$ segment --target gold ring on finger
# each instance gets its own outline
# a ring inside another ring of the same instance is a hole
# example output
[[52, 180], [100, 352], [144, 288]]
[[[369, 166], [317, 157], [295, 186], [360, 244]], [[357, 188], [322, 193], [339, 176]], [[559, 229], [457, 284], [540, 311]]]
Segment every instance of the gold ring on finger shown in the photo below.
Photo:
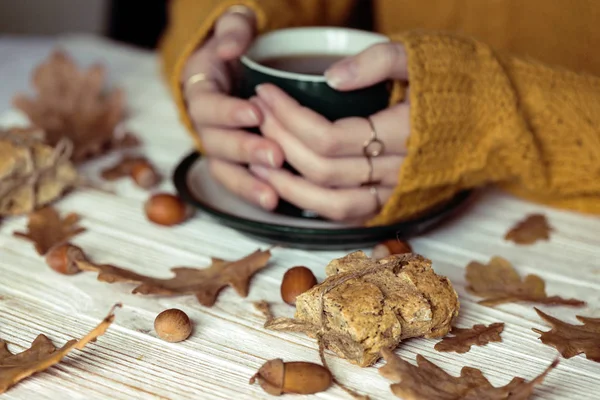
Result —
[[371, 118], [367, 118], [370, 128], [370, 138], [364, 143], [363, 148], [363, 154], [367, 157], [376, 157], [382, 154], [385, 150], [385, 144], [378, 138], [377, 133], [375, 127]]
[[184, 84], [185, 87], [188, 87], [200, 82], [208, 81], [210, 80], [207, 74], [203, 73], [197, 73], [192, 75], [188, 78], [187, 79]]

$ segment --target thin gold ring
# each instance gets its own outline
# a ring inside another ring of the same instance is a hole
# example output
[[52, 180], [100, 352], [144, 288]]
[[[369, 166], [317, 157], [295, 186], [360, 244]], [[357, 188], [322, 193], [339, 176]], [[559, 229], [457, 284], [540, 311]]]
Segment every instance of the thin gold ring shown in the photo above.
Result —
[[368, 165], [369, 168], [367, 180], [361, 184], [362, 187], [378, 185], [382, 184], [380, 180], [376, 181], [373, 180], [374, 176], [374, 168], [372, 158], [367, 156], [366, 158]]
[[183, 86], [188, 87], [197, 83], [210, 80], [207, 74], [204, 73], [200, 73], [202, 72], [191, 75], [185, 82]]
[[364, 143], [363, 148], [363, 154], [367, 157], [376, 157], [382, 154], [385, 150], [385, 146], [383, 142], [377, 137], [377, 133], [375, 127], [371, 118], [367, 118], [371, 131], [371, 135], [369, 139]]
[[376, 212], [378, 212], [382, 209], [382, 205], [381, 201], [379, 197], [378, 191], [376, 186], [370, 186], [369, 189], [370, 193], [372, 194], [375, 199], [376, 203]]

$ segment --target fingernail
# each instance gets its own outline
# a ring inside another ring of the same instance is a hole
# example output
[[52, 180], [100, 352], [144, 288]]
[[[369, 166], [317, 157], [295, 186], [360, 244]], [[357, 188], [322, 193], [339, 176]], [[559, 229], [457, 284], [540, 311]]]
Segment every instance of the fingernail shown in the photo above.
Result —
[[272, 167], [277, 167], [277, 166], [275, 162], [274, 155], [273, 151], [266, 149], [258, 149], [254, 154], [258, 162], [268, 165]]
[[358, 68], [356, 63], [353, 59], [348, 59], [343, 61], [332, 67], [325, 72], [325, 76], [329, 85], [334, 88], [337, 88], [346, 83], [352, 82], [358, 75]]
[[252, 172], [257, 176], [262, 179], [267, 180], [270, 174], [270, 173], [269, 169], [261, 166], [255, 165], [254, 164], [251, 168]]
[[260, 84], [255, 87], [256, 94], [257, 93], [260, 97], [260, 98], [264, 100], [265, 102], [270, 103], [271, 99], [271, 97], [269, 91], [264, 85], [265, 84]]
[[237, 111], [234, 116], [236, 122], [246, 125], [255, 125], [259, 123], [259, 118], [256, 112], [251, 108], [244, 108]]
[[271, 203], [269, 194], [265, 192], [263, 192], [259, 197], [259, 203], [262, 207], [266, 209], [270, 209], [271, 207]]

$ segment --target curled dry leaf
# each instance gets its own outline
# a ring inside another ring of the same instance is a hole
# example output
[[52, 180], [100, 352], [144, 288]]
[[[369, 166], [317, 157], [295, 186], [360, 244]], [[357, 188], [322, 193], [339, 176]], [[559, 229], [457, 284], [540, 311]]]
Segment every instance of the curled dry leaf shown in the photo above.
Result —
[[555, 347], [563, 357], [568, 358], [584, 353], [587, 359], [600, 362], [600, 318], [591, 318], [580, 316], [575, 316], [584, 325], [573, 325], [562, 321], [546, 314], [539, 309], [535, 308], [538, 315], [552, 326], [551, 330], [546, 332], [533, 328], [532, 330], [541, 335], [540, 340], [545, 344]]
[[545, 216], [541, 214], [533, 214], [527, 216], [524, 220], [520, 221], [505, 234], [505, 239], [523, 245], [527, 245], [532, 244], [539, 240], [549, 240], [551, 231], [553, 230], [549, 224]]
[[85, 229], [77, 225], [80, 219], [78, 215], [74, 213], [68, 214], [65, 218], [61, 218], [57, 210], [52, 207], [48, 206], [34, 212], [30, 214], [28, 224], [28, 230], [26, 233], [22, 232], [14, 232], [14, 236], [28, 240], [34, 243], [37, 253], [44, 256], [52, 247], [65, 242], [71, 238], [85, 231]]
[[567, 299], [557, 296], [547, 296], [545, 289], [545, 282], [537, 275], [527, 275], [523, 281], [508, 260], [496, 256], [486, 265], [473, 261], [466, 266], [466, 278], [469, 285], [466, 290], [478, 296], [486, 298], [478, 302], [480, 304], [490, 306], [513, 302], [530, 302], [551, 305], [583, 306], [585, 302], [575, 299]]
[[77, 265], [81, 270], [97, 272], [99, 281], [110, 283], [124, 282], [138, 284], [132, 292], [136, 294], [151, 295], [174, 295], [193, 294], [203, 306], [211, 307], [215, 303], [220, 292], [225, 286], [232, 286], [241, 297], [248, 297], [249, 283], [253, 275], [266, 266], [271, 256], [270, 250], [258, 250], [237, 261], [229, 261], [213, 258], [212, 263], [208, 268], [200, 269], [185, 267], [177, 267], [170, 270], [176, 275], [169, 279], [159, 279], [139, 274], [116, 266], [104, 264], [96, 264], [86, 260], [77, 261]]
[[30, 348], [18, 354], [13, 354], [8, 350], [6, 342], [0, 339], [0, 394], [4, 393], [12, 386], [24, 379], [34, 374], [45, 370], [58, 363], [73, 349], [83, 349], [89, 342], [93, 342], [100, 336], [104, 334], [115, 318], [114, 313], [114, 308], [122, 306], [118, 303], [110, 311], [103, 321], [84, 337], [79, 340], [72, 340], [68, 342], [62, 347], [57, 349], [47, 337], [41, 334], [34, 340]]
[[28, 128], [14, 128], [9, 130], [0, 130], [0, 216], [19, 215], [31, 212], [50, 203], [60, 197], [77, 183], [78, 178], [76, 170], [70, 161], [72, 146], [68, 139], [59, 140], [52, 146], [44, 143], [44, 132], [38, 129]]
[[469, 329], [465, 329], [453, 327], [451, 333], [455, 336], [449, 337], [444, 337], [443, 340], [435, 345], [435, 350], [442, 352], [450, 352], [465, 353], [469, 351], [473, 345], [479, 346], [483, 346], [490, 342], [501, 342], [502, 340], [500, 334], [504, 328], [504, 323], [494, 323], [486, 327], [484, 324], [478, 324]]
[[73, 145], [72, 161], [79, 162], [97, 156], [111, 149], [120, 142], [114, 135], [116, 126], [124, 118], [124, 92], [120, 89], [107, 89], [105, 79], [105, 67], [101, 65], [93, 65], [87, 70], [80, 69], [65, 51], [57, 50], [51, 56], [35, 69], [32, 78], [32, 84], [37, 93], [35, 98], [31, 98], [24, 94], [16, 94], [13, 99], [14, 106], [26, 114], [33, 124], [45, 130], [47, 143], [54, 146], [63, 138], [68, 138]]
[[463, 367], [459, 377], [451, 376], [421, 355], [417, 355], [417, 362], [416, 366], [398, 357], [390, 349], [383, 349], [382, 354], [387, 364], [379, 369], [381, 375], [390, 380], [398, 382], [391, 385], [392, 392], [398, 397], [407, 400], [455, 399], [472, 400], [525, 400], [530, 398], [535, 387], [542, 383], [548, 373], [559, 364], [557, 359], [547, 369], [534, 379], [528, 382], [518, 377], [514, 378], [506, 385], [502, 387], [495, 387], [485, 378], [480, 370], [469, 367]]
[[459, 304], [457, 295], [447, 278], [436, 275], [431, 266], [431, 261], [415, 254], [394, 255], [375, 261], [360, 250], [333, 261], [325, 268], [329, 278], [297, 297], [295, 319], [276, 318], [268, 322], [265, 327], [273, 330], [302, 332], [317, 339], [320, 344], [353, 363], [363, 367], [371, 365], [379, 359], [381, 348], [394, 348], [404, 339], [415, 337], [440, 338], [447, 334], [454, 319], [458, 315]]

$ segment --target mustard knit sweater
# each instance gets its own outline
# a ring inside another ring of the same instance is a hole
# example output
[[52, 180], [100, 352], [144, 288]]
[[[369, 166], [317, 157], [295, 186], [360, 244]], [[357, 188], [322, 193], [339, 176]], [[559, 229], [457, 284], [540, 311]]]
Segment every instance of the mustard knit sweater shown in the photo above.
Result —
[[[405, 45], [408, 54], [411, 113], [408, 155], [399, 172], [399, 184], [379, 215], [370, 224], [385, 224], [409, 217], [451, 197], [459, 191], [489, 184], [498, 185], [518, 196], [547, 205], [600, 215], [600, 23], [600, 0], [512, 0], [492, 1], [470, 0], [373, 0], [376, 29]], [[185, 61], [206, 37], [215, 21], [229, 6], [242, 4], [252, 8], [257, 15], [259, 32], [292, 26], [321, 25], [343, 25], [355, 4], [353, 0], [171, 0], [169, 25], [160, 45], [164, 69], [184, 123], [195, 139], [196, 134], [186, 110], [179, 79]]]

